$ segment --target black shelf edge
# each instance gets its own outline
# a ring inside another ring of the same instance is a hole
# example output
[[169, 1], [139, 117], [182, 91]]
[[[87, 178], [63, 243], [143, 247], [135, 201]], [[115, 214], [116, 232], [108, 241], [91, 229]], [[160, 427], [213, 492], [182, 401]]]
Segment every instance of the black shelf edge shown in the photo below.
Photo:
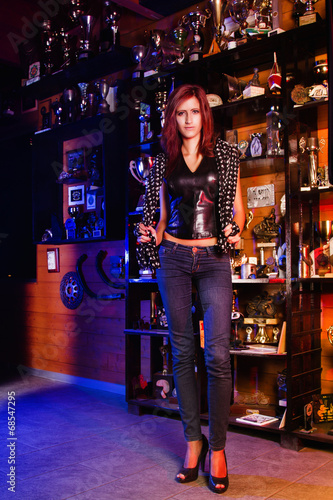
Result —
[[129, 329], [125, 329], [124, 332], [125, 335], [138, 335], [157, 336], [168, 336], [169, 334], [168, 330], [154, 329], [149, 330]]
[[272, 352], [255, 352], [254, 349], [244, 349], [238, 350], [230, 349], [230, 354], [232, 355], [250, 357], [257, 357], [268, 358], [273, 357], [282, 358], [286, 357], [286, 353], [279, 354], [279, 353], [271, 351]]
[[106, 237], [100, 237], [98, 238], [86, 238], [60, 239], [62, 240], [54, 239], [50, 239], [46, 241], [34, 241], [33, 243], [37, 245], [58, 245], [78, 243], [87, 243], [96, 242], [113, 241]]

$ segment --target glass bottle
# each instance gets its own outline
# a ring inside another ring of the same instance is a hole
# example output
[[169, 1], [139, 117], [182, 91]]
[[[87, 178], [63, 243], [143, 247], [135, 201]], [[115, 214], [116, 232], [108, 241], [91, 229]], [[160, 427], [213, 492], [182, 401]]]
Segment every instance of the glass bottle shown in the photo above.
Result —
[[266, 151], [267, 156], [276, 156], [281, 154], [280, 141], [279, 132], [280, 126], [279, 117], [279, 113], [273, 105], [270, 111], [266, 115], [266, 121], [267, 143], [267, 153]]

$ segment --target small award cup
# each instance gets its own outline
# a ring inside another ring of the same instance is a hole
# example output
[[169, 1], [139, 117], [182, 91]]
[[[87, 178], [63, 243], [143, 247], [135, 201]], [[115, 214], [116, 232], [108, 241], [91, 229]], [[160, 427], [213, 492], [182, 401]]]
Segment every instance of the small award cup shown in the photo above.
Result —
[[246, 157], [246, 152], [248, 148], [249, 143], [245, 140], [241, 140], [238, 144], [238, 149], [241, 154], [240, 159], [245, 159]]
[[132, 75], [132, 79], [136, 79], [142, 77], [143, 73], [143, 67], [142, 62], [146, 55], [147, 51], [147, 47], [143, 45], [137, 45], [132, 47], [132, 56], [135, 62], [139, 63], [138, 64], [134, 71]]

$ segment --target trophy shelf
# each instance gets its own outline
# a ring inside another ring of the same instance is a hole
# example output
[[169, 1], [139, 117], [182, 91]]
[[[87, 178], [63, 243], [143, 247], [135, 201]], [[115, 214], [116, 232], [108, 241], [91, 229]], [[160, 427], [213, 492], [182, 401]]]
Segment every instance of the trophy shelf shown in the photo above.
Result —
[[21, 91], [23, 97], [34, 97], [42, 100], [59, 93], [65, 89], [82, 81], [91, 81], [125, 69], [134, 65], [131, 59], [131, 49], [127, 47], [120, 47], [109, 52], [101, 53], [90, 59], [78, 61], [76, 65], [70, 66], [48, 76], [44, 76], [38, 81], [27, 86], [22, 87]]

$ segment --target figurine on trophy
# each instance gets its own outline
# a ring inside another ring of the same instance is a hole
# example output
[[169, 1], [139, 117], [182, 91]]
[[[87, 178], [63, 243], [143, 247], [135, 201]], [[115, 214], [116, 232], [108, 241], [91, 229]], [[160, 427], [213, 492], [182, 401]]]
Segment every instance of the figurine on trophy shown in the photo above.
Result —
[[272, 29], [272, 4], [271, 0], [253, 0], [252, 8], [255, 13], [255, 26], [257, 33], [265, 33]]
[[165, 33], [163, 30], [156, 29], [145, 32], [145, 36], [147, 40], [147, 46], [146, 53], [143, 66], [145, 72], [151, 71], [152, 72], [157, 72], [159, 68], [162, 64], [163, 56], [162, 46], [164, 42], [165, 38]]
[[203, 47], [202, 38], [200, 34], [200, 29], [205, 27], [207, 19], [211, 18], [211, 11], [207, 9], [204, 11], [198, 9], [183, 16], [180, 22], [182, 26], [188, 26], [192, 29], [193, 33], [193, 42], [188, 48], [189, 60], [190, 62], [194, 61], [199, 60], [202, 55], [202, 51]]
[[[254, 324], [259, 328], [254, 339], [254, 343], [266, 344], [269, 343], [277, 343], [279, 331], [276, 325], [278, 325], [280, 321], [275, 317], [277, 310], [274, 301], [274, 297], [265, 292], [263, 295], [256, 296], [247, 303], [246, 310], [249, 316], [244, 319], [244, 324], [249, 325], [247, 328], [248, 342], [251, 337], [250, 329], [254, 330]], [[267, 326], [273, 327], [273, 336], [271, 340], [266, 330]]]

